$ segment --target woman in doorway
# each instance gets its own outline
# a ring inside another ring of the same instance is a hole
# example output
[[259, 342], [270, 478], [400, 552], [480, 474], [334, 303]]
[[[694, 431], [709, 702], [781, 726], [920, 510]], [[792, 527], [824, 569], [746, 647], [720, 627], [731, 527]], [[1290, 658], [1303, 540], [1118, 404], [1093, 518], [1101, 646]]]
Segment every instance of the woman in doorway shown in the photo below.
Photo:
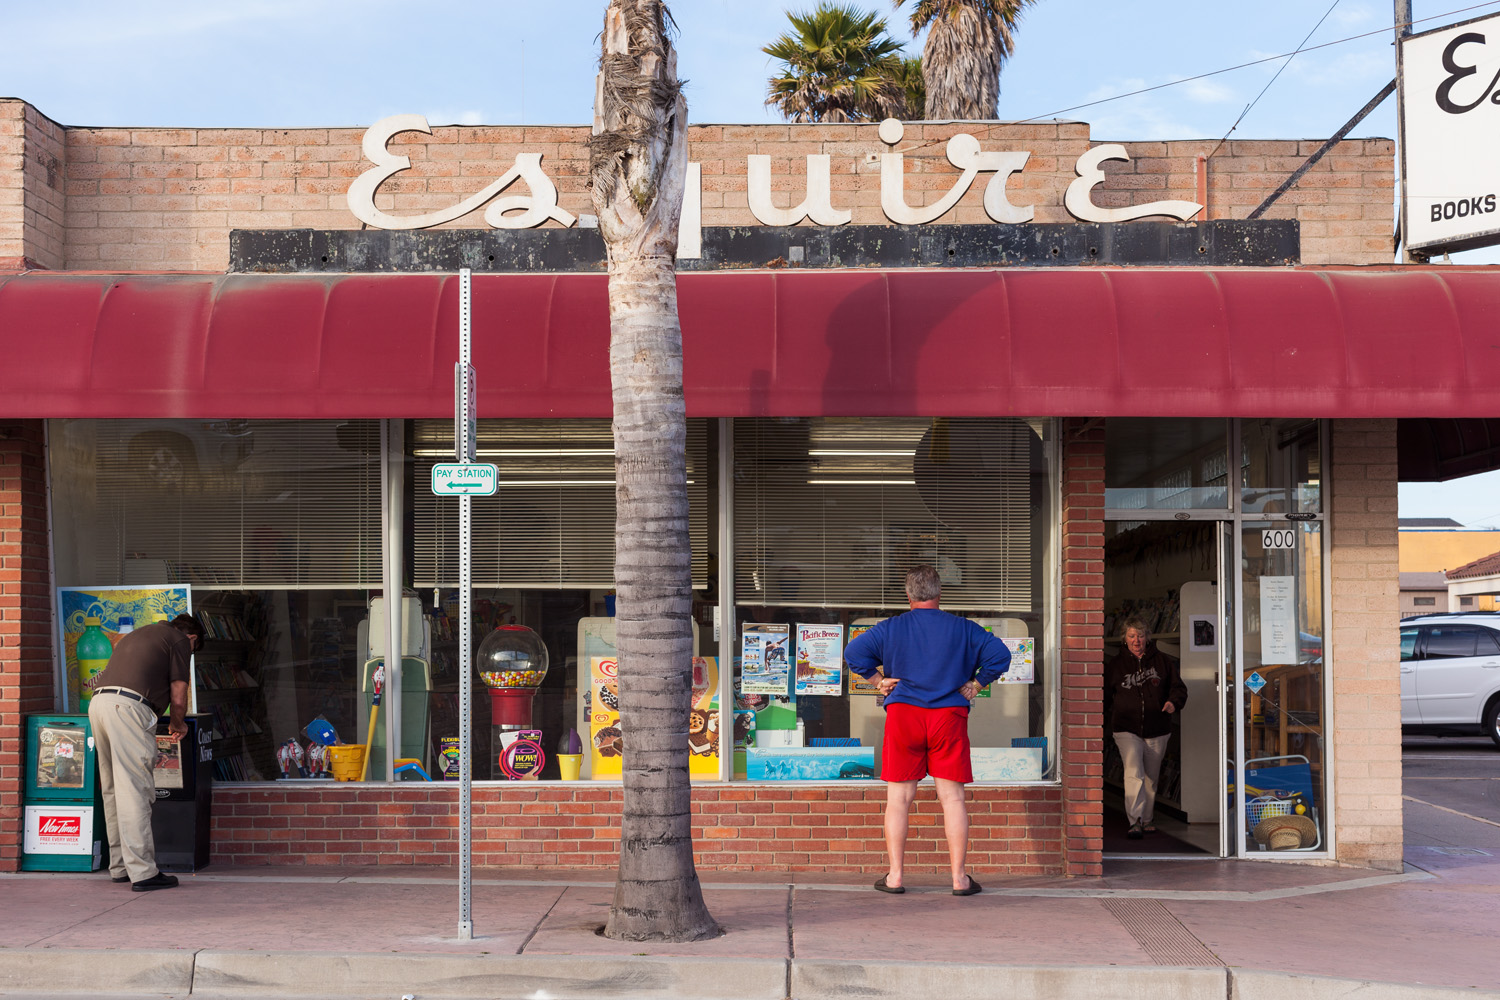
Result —
[[1152, 641], [1150, 628], [1142, 618], [1131, 616], [1124, 620], [1122, 635], [1125, 648], [1105, 666], [1105, 710], [1124, 764], [1124, 802], [1130, 826], [1127, 837], [1140, 840], [1146, 832], [1154, 832], [1154, 807], [1159, 770], [1170, 739], [1173, 716], [1183, 708], [1188, 694], [1181, 677], [1178, 660], [1160, 651]]

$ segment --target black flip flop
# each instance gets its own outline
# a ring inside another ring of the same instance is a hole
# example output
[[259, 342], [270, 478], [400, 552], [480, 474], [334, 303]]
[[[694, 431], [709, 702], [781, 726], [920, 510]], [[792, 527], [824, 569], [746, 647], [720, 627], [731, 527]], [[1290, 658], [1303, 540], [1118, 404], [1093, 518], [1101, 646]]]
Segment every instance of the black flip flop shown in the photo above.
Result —
[[906, 891], [904, 886], [889, 886], [886, 881], [886, 876], [882, 876], [881, 879], [874, 883], [873, 887], [879, 891], [892, 894], [902, 894]]
[[968, 896], [976, 894], [982, 891], [981, 885], [970, 875], [968, 878], [969, 885], [964, 889], [956, 889], [952, 890], [952, 894], [956, 896]]

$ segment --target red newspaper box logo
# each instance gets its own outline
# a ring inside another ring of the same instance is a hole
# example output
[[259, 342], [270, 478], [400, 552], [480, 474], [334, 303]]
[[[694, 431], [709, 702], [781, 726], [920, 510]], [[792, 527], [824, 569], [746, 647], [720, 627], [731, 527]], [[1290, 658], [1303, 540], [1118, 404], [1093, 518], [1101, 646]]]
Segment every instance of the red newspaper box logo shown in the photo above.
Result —
[[82, 831], [82, 822], [80, 816], [53, 816], [43, 815], [40, 819], [39, 832], [40, 836], [47, 838], [57, 837], [71, 839], [79, 837]]

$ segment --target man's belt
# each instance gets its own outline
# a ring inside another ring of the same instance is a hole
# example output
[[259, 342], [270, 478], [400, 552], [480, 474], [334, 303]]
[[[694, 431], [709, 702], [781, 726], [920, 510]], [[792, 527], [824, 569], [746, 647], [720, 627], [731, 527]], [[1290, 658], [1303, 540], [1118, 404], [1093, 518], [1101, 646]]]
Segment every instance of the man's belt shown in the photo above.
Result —
[[150, 707], [151, 703], [147, 698], [132, 690], [119, 687], [96, 688], [95, 695], [107, 694], [111, 694], [142, 703]]

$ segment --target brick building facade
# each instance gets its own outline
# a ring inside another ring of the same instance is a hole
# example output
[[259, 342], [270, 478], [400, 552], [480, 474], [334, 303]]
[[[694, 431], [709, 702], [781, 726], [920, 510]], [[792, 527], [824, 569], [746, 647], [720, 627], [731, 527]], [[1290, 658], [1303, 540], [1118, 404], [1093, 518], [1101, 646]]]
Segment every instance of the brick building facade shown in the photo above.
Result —
[[[231, 268], [231, 231], [358, 230], [347, 196], [352, 181], [372, 167], [361, 148], [363, 129], [150, 129], [62, 127], [20, 100], [0, 100], [0, 271], [222, 273]], [[1330, 597], [1320, 621], [1331, 700], [1323, 707], [1330, 848], [1314, 855], [1338, 863], [1400, 868], [1399, 707], [1396, 689], [1396, 422], [1271, 403], [1266, 412], [1324, 419], [1331, 463], [1324, 486]], [[1103, 868], [1107, 757], [1101, 682], [1106, 649], [1106, 538], [1123, 517], [1107, 514], [1110, 411], [1034, 412], [1055, 423], [1055, 558], [1041, 578], [1055, 580], [1051, 743], [1056, 766], [1042, 783], [974, 785], [970, 861], [977, 870], [1097, 876]], [[973, 133], [984, 149], [1026, 149], [1031, 157], [1004, 188], [1012, 205], [1034, 205], [1034, 223], [1067, 224], [1064, 201], [1078, 158], [1096, 144], [1086, 123], [908, 123], [899, 143], [883, 143], [875, 126], [692, 126], [689, 156], [701, 169], [701, 227], [753, 227], [748, 157], [770, 156], [771, 201], [784, 210], [803, 197], [808, 156], [829, 156], [832, 206], [850, 212], [853, 226], [884, 226], [880, 155], [902, 153], [905, 203], [934, 204], [961, 174], [945, 156], [947, 139]], [[40, 406], [26, 413], [0, 409], [0, 869], [20, 862], [21, 719], [60, 703], [50, 559], [46, 420], [91, 415]], [[456, 789], [438, 784], [315, 787], [269, 782], [224, 785], [214, 792], [213, 857], [225, 863], [390, 864], [451, 863], [456, 849]], [[882, 868], [880, 787], [730, 781], [695, 787], [693, 805], [699, 865], [706, 868], [872, 871]], [[374, 207], [393, 215], [442, 211], [507, 172], [521, 153], [538, 153], [564, 213], [587, 217], [585, 127], [459, 127], [399, 135], [388, 148], [413, 166], [382, 184]], [[1318, 145], [1291, 141], [1228, 141], [1204, 164], [1211, 142], [1131, 142], [1128, 162], [1110, 161], [1092, 202], [1105, 208], [1169, 199], [1204, 202], [1206, 220], [1241, 220]], [[493, 783], [475, 789], [475, 862], [495, 866], [610, 866], [616, 856], [620, 792], [606, 785]], [[1391, 255], [1392, 142], [1345, 140], [1272, 207], [1267, 218], [1296, 220], [1301, 267], [1385, 264]], [[946, 870], [938, 805], [923, 797], [915, 815], [908, 865], [917, 872]], [[937, 225], [987, 226], [987, 174], [980, 174]], [[46, 331], [0, 327], [0, 351], [37, 336]], [[478, 209], [437, 229], [483, 228]], [[161, 416], [230, 417], [238, 414], [194, 412]]]

